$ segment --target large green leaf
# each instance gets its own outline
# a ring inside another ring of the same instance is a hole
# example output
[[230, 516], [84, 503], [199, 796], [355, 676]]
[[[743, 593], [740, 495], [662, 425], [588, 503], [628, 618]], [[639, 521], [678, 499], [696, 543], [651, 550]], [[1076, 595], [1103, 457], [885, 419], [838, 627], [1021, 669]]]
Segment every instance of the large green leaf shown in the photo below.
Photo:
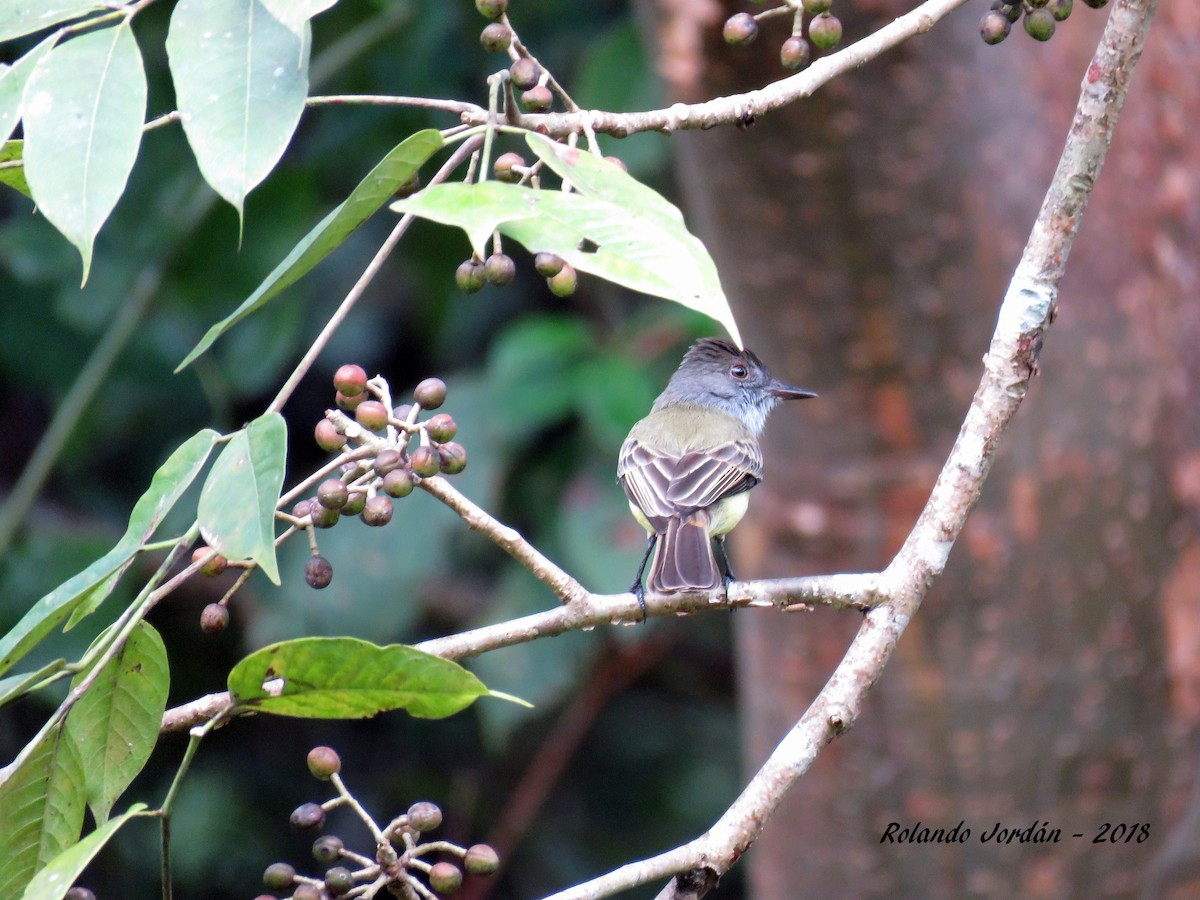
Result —
[[0, 898], [18, 897], [33, 875], [48, 862], [78, 840], [82, 827], [85, 803], [85, 784], [82, 763], [72, 742], [65, 738], [62, 727], [55, 727], [43, 736], [19, 769], [5, 773], [6, 777], [0, 784], [0, 822], [3, 826], [0, 842]]
[[336, 248], [368, 218], [380, 209], [401, 185], [405, 184], [445, 142], [437, 130], [425, 130], [416, 133], [391, 150], [354, 189], [348, 197], [315, 226], [237, 309], [224, 319], [212, 326], [196, 346], [179, 365], [175, 371], [183, 369], [209, 348], [216, 339], [238, 322], [260, 308], [307, 273]]
[[140, 546], [151, 536], [162, 520], [200, 471], [219, 435], [210, 429], [203, 429], [179, 447], [157, 471], [150, 486], [135, 505], [125, 533], [111, 551], [40, 599], [0, 641], [0, 673], [5, 672], [70, 614], [72, 624], [99, 605], [128, 565]]
[[0, 42], [48, 28], [56, 24], [85, 15], [89, 12], [107, 8], [108, 4], [94, 0], [29, 0], [23, 3], [17, 0], [4, 0], [0, 5]]
[[[123, 647], [105, 666], [87, 691], [71, 710], [66, 725], [67, 737], [75, 743], [81, 757], [89, 762], [85, 770], [87, 801], [98, 824], [106, 821], [112, 806], [144, 766], [156, 743], [169, 688], [169, 672], [166, 652], [161, 638], [149, 623], [140, 622], [130, 634]], [[80, 673], [72, 683], [75, 688], [89, 673]]]
[[88, 835], [53, 858], [30, 882], [22, 896], [22, 900], [60, 900], [79, 877], [92, 859], [121, 827], [132, 818], [150, 815], [145, 804], [137, 803], [124, 813], [106, 822]]
[[36, 670], [0, 678], [0, 707], [19, 696], [23, 695], [41, 681], [63, 670], [67, 664], [65, 659], [60, 658], [50, 662]]
[[208, 544], [230, 559], [253, 559], [273, 583], [280, 584], [274, 539], [274, 516], [283, 481], [286, 461], [286, 425], [279, 413], [267, 413], [251, 422], [247, 427], [232, 436], [212, 467], [201, 493], [198, 510], [201, 532]]
[[24, 89], [36, 65], [51, 49], [61, 35], [56, 33], [47, 37], [0, 74], [0, 145], [4, 145], [12, 135], [21, 116], [23, 104]]
[[464, 229], [476, 254], [484, 255], [486, 241], [494, 230], [519, 242], [532, 252], [553, 252], [578, 269], [641, 292], [673, 300], [718, 320], [739, 343], [740, 336], [711, 259], [700, 242], [685, 229], [680, 212], [656, 193], [635, 181], [613, 164], [591, 154], [579, 153], [589, 160], [560, 159], [538, 147], [573, 177], [566, 179], [582, 186], [578, 191], [538, 190], [494, 181], [472, 184], [457, 183], [433, 185], [392, 205], [391, 209]]
[[23, 149], [23, 140], [10, 140], [0, 148], [0, 182], [7, 185], [28, 197], [32, 196], [26, 179], [22, 155]]
[[240, 661], [229, 674], [228, 687], [238, 705], [259, 711], [306, 718], [363, 718], [399, 708], [419, 718], [440, 718], [454, 714], [490, 691], [472, 674], [453, 662], [404, 645], [380, 646], [355, 638], [301, 638], [267, 647]]
[[36, 66], [26, 86], [23, 106], [25, 168], [29, 186], [41, 212], [82, 254], [84, 283], [90, 270], [94, 238], [120, 198], [137, 155], [144, 121], [147, 89], [141, 55], [127, 19], [120, 24], [81, 35], [54, 47]]
[[308, 40], [278, 21], [259, 0], [180, 0], [172, 14], [166, 45], [182, 125], [205, 180], [242, 215], [246, 195], [270, 173], [288, 145], [304, 109], [308, 87]]

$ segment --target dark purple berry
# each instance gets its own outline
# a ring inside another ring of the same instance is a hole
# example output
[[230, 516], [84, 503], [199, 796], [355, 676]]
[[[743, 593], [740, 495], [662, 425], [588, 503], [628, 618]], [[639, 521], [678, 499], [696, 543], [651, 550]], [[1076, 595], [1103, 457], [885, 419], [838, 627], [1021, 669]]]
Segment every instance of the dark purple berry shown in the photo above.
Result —
[[747, 45], [755, 39], [758, 33], [758, 23], [750, 13], [740, 12], [729, 17], [723, 25], [723, 39], [731, 46], [742, 46]]
[[290, 823], [293, 828], [299, 831], [317, 831], [323, 827], [325, 820], [325, 812], [320, 804], [310, 802], [297, 807], [290, 816]]
[[530, 57], [522, 57], [514, 62], [510, 68], [510, 76], [513, 86], [519, 90], [527, 90], [537, 85], [542, 73], [539, 64]]
[[414, 399], [423, 409], [432, 410], [441, 406], [445, 401], [447, 390], [445, 383], [439, 378], [433, 377], [424, 380], [418, 384], [414, 390]]
[[318, 555], [312, 555], [305, 564], [304, 575], [306, 582], [315, 589], [322, 589], [330, 585], [333, 575], [333, 569], [331, 564], [325, 557]]

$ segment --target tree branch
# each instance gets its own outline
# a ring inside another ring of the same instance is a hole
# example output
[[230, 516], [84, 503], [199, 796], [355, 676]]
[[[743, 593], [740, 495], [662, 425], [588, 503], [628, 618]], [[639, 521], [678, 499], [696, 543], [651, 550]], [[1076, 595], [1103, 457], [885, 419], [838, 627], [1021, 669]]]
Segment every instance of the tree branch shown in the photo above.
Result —
[[[553, 895], [549, 900], [592, 900], [671, 875], [709, 869], [721, 876], [751, 846], [786, 793], [809, 768], [824, 746], [855, 723], [866, 695], [880, 675], [902, 633], [944, 565], [989, 472], [1000, 436], [1022, 401], [1035, 368], [1043, 334], [1051, 323], [1066, 260], [1108, 148], [1137, 61], [1159, 0], [1117, 0], [1083, 82], [1080, 98], [1057, 168], [999, 312], [997, 325], [984, 364], [985, 372], [951, 453], [911, 534], [883, 574], [881, 592], [889, 600], [869, 610], [845, 657], [821, 692], [738, 797], [706, 834], [670, 851], [624, 867]], [[661, 896], [672, 896], [670, 885]]]

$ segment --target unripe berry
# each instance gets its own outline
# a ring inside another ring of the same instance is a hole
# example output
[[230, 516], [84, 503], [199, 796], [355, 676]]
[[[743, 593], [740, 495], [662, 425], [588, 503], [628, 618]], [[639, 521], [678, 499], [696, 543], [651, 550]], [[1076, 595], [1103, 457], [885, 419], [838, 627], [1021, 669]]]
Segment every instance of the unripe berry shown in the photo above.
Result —
[[522, 57], [514, 62], [510, 68], [510, 76], [513, 86], [519, 90], [528, 90], [537, 84], [541, 75], [541, 68], [535, 60], [527, 57]]
[[378, 453], [373, 464], [373, 469], [377, 475], [383, 476], [402, 465], [403, 461], [403, 456], [399, 450], [392, 448], [386, 448]]
[[465, 293], [475, 293], [482, 289], [486, 283], [483, 264], [473, 259], [467, 259], [457, 267], [455, 274], [456, 287]]
[[506, 24], [499, 22], [493, 22], [483, 28], [480, 35], [480, 43], [487, 52], [502, 52], [507, 50], [511, 44], [512, 38], [511, 29]]
[[424, 477], [431, 477], [438, 474], [440, 467], [440, 460], [438, 454], [432, 447], [422, 446], [415, 449], [410, 457], [410, 467], [415, 474]]
[[341, 508], [340, 513], [343, 516], [354, 516], [358, 515], [363, 511], [366, 501], [366, 495], [365, 491], [356, 491], [351, 493], [345, 505]]
[[302, 519], [310, 515], [312, 506], [315, 505], [313, 499], [304, 499], [297, 502], [292, 509], [292, 515], [298, 519]]
[[498, 18], [505, 13], [508, 5], [508, 0], [475, 0], [475, 6], [480, 13], [487, 18], [494, 19]]
[[758, 33], [758, 25], [752, 14], [741, 12], [729, 17], [723, 25], [723, 38], [730, 46], [742, 46], [747, 45], [755, 39]]
[[1060, 22], [1065, 20], [1070, 16], [1073, 6], [1072, 0], [1050, 0], [1047, 6], [1056, 21]]
[[325, 882], [325, 887], [332, 896], [341, 896], [349, 892], [354, 886], [354, 878], [349, 869], [341, 866], [336, 866], [326, 871]]
[[986, 44], [993, 45], [1002, 41], [1010, 34], [1011, 26], [1007, 17], [1003, 13], [993, 10], [985, 14], [980, 21], [980, 33], [983, 40]]
[[[216, 554], [199, 568], [199, 573], [210, 577], [219, 575], [225, 571], [228, 565], [228, 561], [222, 554]], [[200, 545], [193, 552], [191, 560], [195, 563], [208, 556], [213, 552], [211, 547]]]
[[802, 0], [802, 5], [805, 12], [813, 16], [829, 11], [832, 4], [832, 0]]
[[349, 498], [349, 492], [346, 484], [338, 479], [327, 479], [318, 487], [317, 498], [320, 504], [331, 509], [342, 509]]
[[577, 273], [573, 267], [564, 263], [559, 272], [546, 280], [550, 291], [556, 296], [564, 298], [570, 296], [575, 292], [577, 284]]
[[316, 502], [310, 504], [310, 512], [309, 514], [312, 525], [317, 528], [330, 528], [337, 524], [340, 518], [340, 511], [326, 507]]
[[829, 13], [823, 13], [816, 16], [809, 22], [808, 29], [809, 38], [813, 45], [822, 49], [833, 49], [841, 40], [843, 31], [841, 22], [837, 17]]
[[1047, 8], [1039, 8], [1031, 11], [1026, 14], [1023, 21], [1023, 26], [1026, 33], [1038, 41], [1049, 41], [1054, 34], [1056, 23], [1053, 14]]
[[499, 869], [499, 858], [497, 852], [488, 844], [476, 844], [467, 849], [464, 859], [464, 867], [468, 873], [475, 875], [491, 875]]
[[430, 410], [436, 409], [444, 403], [447, 391], [445, 383], [440, 378], [427, 378], [418, 384], [414, 390], [414, 399], [423, 409]]
[[393, 514], [393, 504], [389, 498], [381, 495], [375, 495], [367, 500], [361, 515], [362, 521], [369, 526], [380, 527], [389, 523]]
[[292, 886], [296, 874], [294, 867], [285, 862], [280, 862], [270, 865], [264, 872], [262, 880], [265, 886], [276, 891], [282, 891]]
[[353, 364], [348, 364], [340, 367], [335, 373], [333, 381], [336, 390], [348, 397], [356, 396], [365, 390], [368, 378], [364, 369], [360, 366]]
[[494, 253], [485, 260], [484, 271], [486, 280], [493, 285], [502, 286], [509, 284], [515, 276], [516, 267], [511, 257], [502, 253]]
[[415, 830], [421, 832], [432, 831], [439, 827], [442, 821], [442, 812], [436, 804], [426, 801], [420, 801], [412, 805], [407, 812], [408, 825]]
[[441, 894], [450, 894], [456, 892], [461, 886], [463, 877], [461, 871], [452, 863], [444, 861], [434, 864], [431, 868], [428, 875], [430, 888]]
[[338, 407], [348, 412], [354, 412], [361, 403], [369, 399], [370, 395], [365, 391], [353, 396], [346, 395], [339, 391], [335, 395], [335, 402]]
[[319, 887], [310, 883], [305, 882], [298, 885], [296, 885], [291, 896], [291, 900], [325, 900]]
[[536, 85], [522, 92], [520, 96], [521, 104], [526, 111], [532, 113], [544, 113], [550, 110], [553, 104], [553, 95], [549, 88], [543, 85]]
[[522, 174], [517, 168], [524, 168], [526, 164], [524, 159], [520, 154], [513, 152], [506, 152], [497, 157], [493, 165], [494, 174], [498, 180], [507, 183], [517, 183], [521, 180]]
[[219, 603], [212, 603], [205, 606], [201, 613], [200, 625], [203, 632], [207, 634], [216, 634], [224, 631], [228, 626], [230, 619], [230, 615], [226, 607]]
[[322, 589], [330, 585], [333, 575], [333, 568], [331, 564], [325, 557], [318, 555], [312, 555], [306, 562], [304, 570], [304, 577], [309, 586], [315, 589]]
[[314, 430], [314, 437], [317, 444], [321, 449], [327, 452], [333, 452], [341, 449], [346, 444], [347, 438], [338, 432], [335, 425], [327, 419], [321, 419], [317, 424]]
[[457, 426], [453, 417], [445, 413], [440, 413], [430, 418], [426, 424], [427, 432], [432, 440], [441, 443], [452, 440], [457, 432]]
[[309, 802], [301, 805], [294, 810], [290, 818], [290, 823], [293, 828], [299, 831], [314, 831], [319, 830], [323, 827], [325, 820], [325, 812], [321, 805]]
[[451, 442], [441, 445], [437, 450], [441, 471], [448, 475], [458, 474], [465, 469], [467, 462], [467, 454], [462, 445], [455, 442]]
[[311, 774], [319, 780], [329, 780], [332, 775], [341, 771], [341, 758], [333, 748], [326, 746], [318, 746], [310, 750], [306, 757], [306, 761]]
[[1085, 4], [1094, 9], [1103, 9], [1107, 4], [1109, 0], [1082, 0]]
[[388, 473], [382, 480], [382, 490], [391, 497], [401, 498], [411, 494], [414, 488], [414, 482], [411, 474], [406, 469], [397, 469]]
[[557, 274], [562, 268], [564, 264], [564, 260], [555, 254], [544, 252], [538, 252], [534, 258], [534, 267], [538, 274], [546, 278], [550, 278]]
[[781, 64], [786, 68], [793, 70], [798, 70], [807, 66], [811, 60], [811, 48], [808, 42], [801, 36], [791, 36], [781, 45], [780, 56]]
[[312, 855], [316, 861], [325, 865], [330, 865], [338, 860], [344, 844], [341, 838], [335, 835], [323, 835], [314, 842], [312, 849]]
[[386, 427], [389, 416], [388, 407], [378, 400], [366, 400], [359, 404], [355, 411], [355, 418], [362, 426], [372, 431], [381, 431]]

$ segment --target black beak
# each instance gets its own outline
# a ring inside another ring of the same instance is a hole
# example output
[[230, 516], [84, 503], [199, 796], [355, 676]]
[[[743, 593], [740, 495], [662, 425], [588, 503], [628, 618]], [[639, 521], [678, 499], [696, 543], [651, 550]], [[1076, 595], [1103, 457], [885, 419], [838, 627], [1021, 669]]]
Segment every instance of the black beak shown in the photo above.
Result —
[[779, 399], [797, 399], [816, 398], [818, 394], [809, 390], [784, 384], [774, 380], [767, 389], [770, 394]]

